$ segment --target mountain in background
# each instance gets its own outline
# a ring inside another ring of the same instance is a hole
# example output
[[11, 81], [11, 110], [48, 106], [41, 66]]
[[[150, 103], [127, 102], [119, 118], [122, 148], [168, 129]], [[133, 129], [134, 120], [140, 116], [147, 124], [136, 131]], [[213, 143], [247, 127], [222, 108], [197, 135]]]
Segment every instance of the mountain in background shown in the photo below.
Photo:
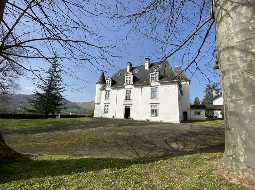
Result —
[[[13, 95], [1, 95], [0, 98], [0, 113], [27, 113], [27, 108], [31, 107], [30, 103], [28, 103], [32, 100], [33, 96], [34, 95], [15, 94]], [[64, 99], [64, 108], [61, 112], [63, 113], [61, 114], [69, 114], [70, 112], [73, 114], [89, 114], [93, 113], [94, 109], [94, 101], [88, 102], [72, 102], [68, 100]]]

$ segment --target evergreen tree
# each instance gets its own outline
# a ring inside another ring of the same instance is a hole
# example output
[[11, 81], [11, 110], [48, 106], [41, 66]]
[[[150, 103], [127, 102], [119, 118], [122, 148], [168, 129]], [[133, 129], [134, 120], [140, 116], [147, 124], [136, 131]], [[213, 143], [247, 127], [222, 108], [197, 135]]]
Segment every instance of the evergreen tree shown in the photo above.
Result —
[[54, 114], [52, 115], [59, 113], [62, 108], [63, 102], [63, 98], [62, 93], [64, 89], [62, 86], [62, 82], [61, 71], [60, 65], [57, 60], [54, 60], [47, 72], [48, 76], [47, 76], [46, 80], [43, 81], [42, 84], [37, 84], [39, 91], [37, 90], [34, 95], [34, 97], [32, 101], [32, 105], [35, 112], [43, 114], [46, 118], [47, 118], [49, 114]]
[[[219, 92], [219, 88], [217, 83], [211, 83], [206, 86], [204, 99], [203, 100], [203, 104], [207, 107], [211, 107], [209, 106], [213, 105], [214, 93], [218, 94]], [[206, 109], [206, 117], [211, 118], [213, 118], [213, 111], [211, 110]]]
[[200, 105], [200, 102], [199, 97], [196, 97], [194, 101], [194, 105]]

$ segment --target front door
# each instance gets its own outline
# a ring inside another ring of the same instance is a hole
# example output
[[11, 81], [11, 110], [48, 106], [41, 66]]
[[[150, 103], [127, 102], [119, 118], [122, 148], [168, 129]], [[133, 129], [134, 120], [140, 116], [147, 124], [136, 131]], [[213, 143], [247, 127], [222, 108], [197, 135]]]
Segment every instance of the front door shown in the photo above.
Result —
[[124, 117], [125, 119], [129, 119], [130, 117], [130, 106], [125, 106]]
[[183, 112], [183, 120], [186, 121], [187, 121], [188, 117], [187, 116], [187, 112]]

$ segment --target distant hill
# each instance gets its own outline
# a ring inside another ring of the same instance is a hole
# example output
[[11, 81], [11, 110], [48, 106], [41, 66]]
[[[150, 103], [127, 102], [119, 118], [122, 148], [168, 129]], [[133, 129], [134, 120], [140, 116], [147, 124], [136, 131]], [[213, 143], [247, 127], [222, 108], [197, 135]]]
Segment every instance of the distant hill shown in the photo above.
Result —
[[[28, 108], [30, 107], [30, 103], [29, 103], [33, 97], [33, 95], [15, 94], [13, 95], [1, 95], [0, 98], [0, 113], [27, 113], [26, 108]], [[94, 101], [88, 102], [72, 102], [68, 100], [64, 99], [64, 108], [62, 111], [62, 113], [67, 114], [71, 113], [70, 112], [74, 114], [88, 114], [93, 113], [94, 109]]]

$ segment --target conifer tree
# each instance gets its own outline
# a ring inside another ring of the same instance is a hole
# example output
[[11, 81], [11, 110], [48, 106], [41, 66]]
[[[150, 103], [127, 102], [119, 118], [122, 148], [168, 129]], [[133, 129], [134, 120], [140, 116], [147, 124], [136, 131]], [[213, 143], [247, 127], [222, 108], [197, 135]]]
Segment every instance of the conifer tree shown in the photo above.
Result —
[[43, 114], [46, 119], [50, 113], [54, 115], [59, 113], [62, 108], [63, 102], [63, 98], [62, 93], [64, 90], [62, 83], [61, 68], [59, 62], [55, 59], [51, 65], [47, 72], [47, 77], [41, 84], [37, 84], [37, 88], [40, 89], [35, 92], [34, 97], [32, 101], [32, 105], [35, 112]]
[[[217, 83], [211, 83], [213, 84], [209, 84], [206, 86], [204, 99], [203, 100], [203, 104], [207, 106], [205, 107], [211, 107], [209, 106], [213, 105], [214, 93], [218, 94], [219, 92], [219, 88]], [[213, 117], [213, 111], [207, 109], [206, 112], [206, 117], [211, 118]]]
[[200, 105], [200, 102], [199, 97], [196, 97], [194, 101], [194, 105]]

